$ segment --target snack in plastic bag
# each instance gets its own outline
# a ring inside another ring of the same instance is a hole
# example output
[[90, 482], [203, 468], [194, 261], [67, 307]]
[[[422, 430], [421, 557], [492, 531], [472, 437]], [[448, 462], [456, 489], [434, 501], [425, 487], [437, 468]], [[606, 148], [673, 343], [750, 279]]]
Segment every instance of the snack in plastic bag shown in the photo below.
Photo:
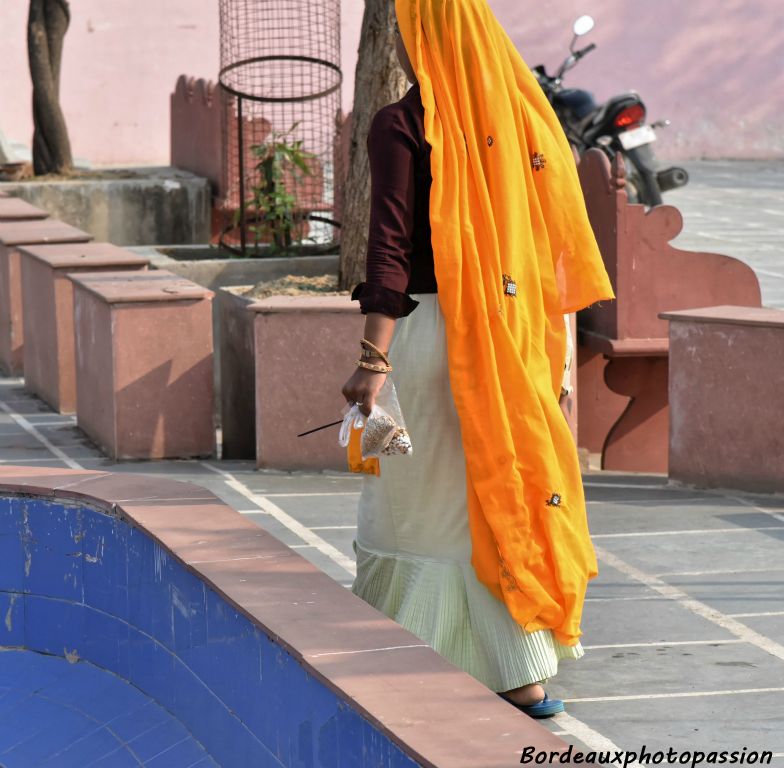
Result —
[[340, 432], [339, 441], [341, 446], [347, 446], [351, 428], [364, 428], [361, 437], [361, 454], [363, 459], [385, 455], [408, 455], [412, 453], [412, 444], [403, 419], [394, 385], [388, 376], [379, 393], [370, 414], [366, 418], [361, 412], [358, 405], [348, 406]]
[[370, 474], [380, 476], [380, 466], [378, 457], [372, 457], [363, 459], [361, 453], [361, 436], [364, 429], [356, 429], [350, 426], [349, 431], [350, 435], [347, 448], [347, 457], [348, 471], [355, 473]]

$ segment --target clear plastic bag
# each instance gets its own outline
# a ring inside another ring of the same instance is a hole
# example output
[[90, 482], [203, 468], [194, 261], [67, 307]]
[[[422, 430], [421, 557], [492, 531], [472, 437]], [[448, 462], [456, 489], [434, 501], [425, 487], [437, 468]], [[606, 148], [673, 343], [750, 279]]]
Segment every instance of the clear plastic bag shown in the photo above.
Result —
[[362, 429], [361, 442], [361, 453], [363, 459], [385, 455], [410, 455], [413, 450], [409, 434], [406, 428], [394, 385], [390, 377], [387, 377], [368, 416], [361, 413], [358, 405], [347, 405], [344, 411], [344, 420], [340, 431], [339, 442], [344, 448], [348, 445], [351, 428]]

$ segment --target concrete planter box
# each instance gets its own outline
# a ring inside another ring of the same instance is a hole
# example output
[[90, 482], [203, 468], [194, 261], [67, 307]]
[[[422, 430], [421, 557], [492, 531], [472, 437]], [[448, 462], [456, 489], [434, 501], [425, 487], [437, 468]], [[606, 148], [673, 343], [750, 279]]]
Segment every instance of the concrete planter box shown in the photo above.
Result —
[[23, 346], [24, 342], [21, 267], [19, 248], [26, 245], [37, 245], [49, 243], [74, 243], [92, 241], [92, 235], [55, 219], [43, 219], [17, 222], [0, 222], [0, 368], [10, 375], [21, 375], [23, 366]]
[[147, 260], [123, 249], [107, 243], [67, 244], [20, 247], [21, 256], [25, 341], [23, 354], [25, 386], [60, 413], [74, 413], [76, 406], [76, 378], [74, 344], [73, 289], [70, 276], [78, 273], [118, 270], [142, 270], [147, 268]]
[[217, 257], [221, 252], [216, 247], [202, 246], [159, 246], [133, 248], [134, 252], [149, 259], [152, 266], [158, 269], [165, 269], [212, 290], [224, 287], [251, 285], [264, 281], [270, 281], [291, 274], [302, 276], [316, 276], [324, 274], [337, 274], [339, 266], [339, 255], [327, 255], [272, 256], [261, 258]]
[[76, 178], [60, 181], [47, 180], [10, 183], [4, 185], [7, 191], [47, 211], [52, 215], [90, 232], [98, 239], [120, 245], [140, 245], [162, 243], [205, 243], [210, 239], [211, 189], [209, 181], [186, 171], [168, 167], [118, 170], [105, 172], [107, 178]]
[[77, 425], [113, 459], [145, 459], [186, 458], [210, 455], [214, 450], [212, 326], [212, 292], [164, 271], [90, 273], [73, 276], [77, 385]]
[[342, 386], [354, 368], [365, 319], [348, 295], [316, 297], [275, 296], [250, 304], [247, 310], [254, 324], [256, 431], [256, 463], [259, 468], [326, 470], [346, 470], [346, 451], [337, 444], [338, 427], [334, 427], [303, 437], [296, 434], [340, 418], [345, 401], [341, 393]]

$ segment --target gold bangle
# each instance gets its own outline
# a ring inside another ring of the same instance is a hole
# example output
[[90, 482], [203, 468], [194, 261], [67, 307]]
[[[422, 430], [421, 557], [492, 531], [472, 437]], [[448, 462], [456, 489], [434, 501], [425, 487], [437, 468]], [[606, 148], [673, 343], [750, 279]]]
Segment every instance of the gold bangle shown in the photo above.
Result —
[[361, 360], [357, 360], [357, 366], [363, 368], [377, 372], [382, 373], [388, 373], [392, 371], [392, 367], [390, 366], [374, 365], [376, 364], [367, 363], [360, 359]]
[[361, 346], [365, 349], [376, 353], [388, 366], [390, 363], [386, 353], [382, 352], [378, 347], [368, 340], [363, 337], [360, 341]]

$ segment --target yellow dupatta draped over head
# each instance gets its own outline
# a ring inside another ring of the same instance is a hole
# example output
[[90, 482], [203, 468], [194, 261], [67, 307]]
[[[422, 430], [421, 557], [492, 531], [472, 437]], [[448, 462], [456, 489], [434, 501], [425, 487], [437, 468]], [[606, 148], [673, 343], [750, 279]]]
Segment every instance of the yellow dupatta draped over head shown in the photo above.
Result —
[[[589, 223], [571, 149], [543, 92], [484, 0], [395, 0], [399, 29], [419, 82], [425, 114], [425, 137], [431, 148], [430, 219], [439, 302], [445, 319], [450, 378], [466, 456], [468, 505], [473, 548], [472, 563], [480, 580], [505, 604], [516, 621], [529, 631], [550, 628], [561, 643], [576, 644], [587, 581], [598, 573], [588, 531], [584, 497], [576, 446], [558, 401], [566, 351], [566, 333], [563, 315], [614, 295]], [[508, 277], [516, 284], [516, 296], [504, 291]]]

